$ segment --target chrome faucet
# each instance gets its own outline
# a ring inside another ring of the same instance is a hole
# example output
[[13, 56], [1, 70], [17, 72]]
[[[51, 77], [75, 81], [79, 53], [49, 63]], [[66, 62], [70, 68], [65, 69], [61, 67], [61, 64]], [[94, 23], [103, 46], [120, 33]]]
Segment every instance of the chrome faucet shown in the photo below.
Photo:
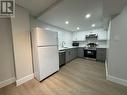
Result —
[[63, 49], [65, 44], [66, 44], [63, 40], [62, 42], [62, 45]]

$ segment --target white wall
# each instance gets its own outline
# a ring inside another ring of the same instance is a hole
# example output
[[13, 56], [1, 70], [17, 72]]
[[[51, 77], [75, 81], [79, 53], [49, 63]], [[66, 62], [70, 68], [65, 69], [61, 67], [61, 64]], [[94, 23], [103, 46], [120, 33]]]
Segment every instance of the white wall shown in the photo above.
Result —
[[16, 7], [16, 11], [15, 18], [12, 18], [12, 35], [13, 39], [14, 51], [15, 61], [16, 73], [17, 85], [18, 85], [34, 77], [31, 75], [33, 75], [32, 61], [31, 48], [30, 33], [30, 21], [29, 14], [24, 8], [17, 6]]
[[48, 28], [48, 30], [54, 32], [58, 32], [58, 37], [59, 43], [58, 44], [60, 49], [62, 47], [62, 43], [64, 40], [65, 44], [66, 42], [65, 47], [69, 47], [72, 46], [72, 32], [66, 31], [57, 27], [46, 24], [40, 21], [35, 19], [32, 17], [31, 18], [31, 28], [37, 27], [37, 26], [45, 29]]
[[127, 86], [127, 7], [126, 7], [121, 14], [114, 19], [113, 19], [111, 23], [110, 38], [109, 52], [108, 61], [108, 79], [113, 81]]
[[9, 84], [15, 81], [14, 79], [15, 79], [14, 65], [13, 54], [13, 49], [12, 45], [13, 46], [12, 42], [11, 27], [11, 23], [10, 19], [6, 19], [2, 18], [1, 20], [0, 18], [0, 88]]
[[85, 39], [86, 35], [88, 35], [92, 33], [94, 34], [98, 34], [98, 41], [99, 39], [98, 43], [100, 46], [105, 47], [106, 47], [107, 43], [106, 39], [107, 41], [107, 31], [103, 30], [105, 29], [100, 28], [98, 29], [90, 30], [86, 31], [76, 32], [73, 33], [73, 41], [81, 41], [80, 44], [80, 46], [85, 46], [87, 42], [81, 42], [87, 40]]
[[62, 43], [64, 40], [65, 44], [64, 46], [67, 47], [71, 47], [72, 45], [72, 33], [71, 32], [59, 30], [58, 33], [59, 44], [59, 48], [60, 48], [62, 47]]

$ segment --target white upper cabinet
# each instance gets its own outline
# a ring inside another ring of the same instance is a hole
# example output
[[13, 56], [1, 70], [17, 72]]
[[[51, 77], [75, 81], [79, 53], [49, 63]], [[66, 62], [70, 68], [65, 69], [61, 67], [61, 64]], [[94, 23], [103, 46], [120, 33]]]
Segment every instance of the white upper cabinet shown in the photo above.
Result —
[[73, 41], [85, 41], [85, 32], [74, 32], [73, 35]]
[[93, 34], [98, 34], [98, 40], [107, 40], [107, 32], [102, 29], [95, 29], [97, 30], [92, 30], [80, 32], [74, 32], [73, 35], [73, 41], [85, 41], [86, 40], [85, 36], [86, 38], [86, 35]]
[[98, 40], [101, 40], [99, 41], [103, 40], [107, 40], [107, 35], [108, 31], [107, 33], [106, 31], [102, 29], [100, 29], [96, 30], [96, 31], [98, 35]]
[[98, 32], [98, 40], [107, 40], [107, 32], [105, 31], [102, 31]]

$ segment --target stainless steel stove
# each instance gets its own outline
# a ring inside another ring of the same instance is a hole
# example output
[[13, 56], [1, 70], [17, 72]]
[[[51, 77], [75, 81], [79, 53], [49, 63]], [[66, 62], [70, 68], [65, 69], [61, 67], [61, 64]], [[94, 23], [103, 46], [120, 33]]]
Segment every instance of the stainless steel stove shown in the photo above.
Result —
[[97, 44], [93, 43], [90, 43], [86, 45], [88, 46], [84, 48], [84, 57], [88, 58], [92, 58], [96, 59], [96, 48]]

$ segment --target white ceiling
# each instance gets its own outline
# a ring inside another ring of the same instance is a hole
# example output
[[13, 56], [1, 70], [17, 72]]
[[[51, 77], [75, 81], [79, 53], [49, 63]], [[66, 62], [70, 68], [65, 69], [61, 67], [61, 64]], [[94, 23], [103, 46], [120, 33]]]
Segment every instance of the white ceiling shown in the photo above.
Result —
[[16, 0], [16, 4], [17, 4], [25, 8], [30, 11], [31, 14], [35, 16], [39, 16], [37, 15], [40, 14], [42, 12], [57, 0]]
[[125, 6], [127, 5], [127, 0], [103, 0], [103, 15], [106, 16], [104, 17], [109, 16], [120, 13], [124, 7]]
[[[102, 25], [103, 11], [102, 0], [65, 0], [59, 4], [51, 9], [49, 10], [41, 16], [38, 18], [42, 21], [49, 24], [63, 28], [69, 31], [77, 31], [76, 27], [80, 27], [80, 28], [79, 32], [80, 31], [88, 30], [92, 28], [91, 25], [95, 23], [96, 24], [96, 28], [101, 27]], [[87, 19], [85, 17], [86, 13], [87, 14], [89, 13], [91, 14], [91, 18]], [[69, 24], [67, 25], [66, 26], [65, 21], [69, 21]]]
[[[120, 13], [123, 7], [127, 4], [127, 0], [64, 0], [56, 5], [52, 7], [51, 6], [57, 1], [61, 1], [59, 0], [16, 0], [16, 3], [21, 6], [25, 8], [30, 11], [30, 13], [34, 16], [40, 16], [39, 19], [44, 22], [49, 24], [50, 25], [56, 26], [64, 29], [70, 31], [77, 31], [76, 28], [76, 27], [80, 27], [80, 30], [78, 31], [83, 31], [91, 29], [94, 29], [90, 26], [93, 24], [96, 24], [96, 26], [95, 28], [101, 27], [105, 25], [104, 23], [109, 21], [108, 20], [107, 17], [108, 17], [117, 13]], [[85, 16], [88, 13], [92, 14], [90, 19], [86, 19]], [[69, 25], [67, 25], [66, 26], [65, 21], [69, 21]], [[104, 22], [105, 16], [107, 20]], [[40, 13], [43, 13], [43, 12], [45, 13], [40, 15]], [[46, 10], [47, 9], [49, 10]]]

